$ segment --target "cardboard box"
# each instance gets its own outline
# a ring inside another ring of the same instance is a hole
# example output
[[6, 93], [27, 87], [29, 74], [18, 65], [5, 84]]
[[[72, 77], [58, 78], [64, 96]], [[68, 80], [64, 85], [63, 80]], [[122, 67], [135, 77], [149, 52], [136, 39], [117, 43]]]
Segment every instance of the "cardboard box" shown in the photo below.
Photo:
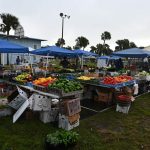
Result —
[[74, 122], [71, 124], [70, 123], [67, 116], [59, 114], [59, 128], [60, 128], [64, 129], [68, 131], [78, 126], [79, 126], [79, 119], [78, 119]]
[[106, 102], [111, 102], [112, 100], [112, 92], [104, 93], [106, 92], [98, 92], [97, 94], [99, 95], [93, 99], [96, 101], [104, 102], [108, 103]]
[[80, 114], [78, 114], [80, 113], [76, 114], [72, 116], [68, 116], [68, 119], [70, 124], [74, 124], [76, 122], [78, 122], [76, 121], [80, 119]]
[[58, 120], [58, 112], [59, 112], [58, 108], [54, 108], [49, 111], [41, 111], [40, 114], [40, 120], [44, 123], [53, 122]]
[[75, 98], [77, 99], [72, 99], [68, 100], [70, 99], [61, 102], [61, 113], [67, 116], [71, 116], [80, 112], [81, 111], [80, 100], [79, 98]]

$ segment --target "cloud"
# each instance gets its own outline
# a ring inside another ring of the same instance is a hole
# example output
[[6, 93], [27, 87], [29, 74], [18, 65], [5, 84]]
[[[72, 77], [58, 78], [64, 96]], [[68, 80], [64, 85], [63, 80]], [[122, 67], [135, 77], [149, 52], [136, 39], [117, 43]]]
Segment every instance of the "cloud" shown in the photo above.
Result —
[[70, 0], [54, 0], [56, 1], [48, 0], [41, 1], [29, 0], [12, 0], [14, 1], [6, 0], [0, 0], [0, 13], [4, 12], [13, 14], [19, 18], [20, 22], [23, 26], [25, 31], [25, 35], [37, 38], [47, 39], [49, 41], [46, 43], [55, 44], [57, 39], [61, 37], [61, 19], [58, 13], [62, 12], [66, 14], [71, 16], [69, 20], [65, 18], [64, 30], [64, 34], [66, 45], [74, 46], [75, 40], [78, 36], [85, 36], [90, 42], [88, 49], [91, 45], [95, 45], [102, 42], [100, 37], [103, 31], [108, 31], [112, 34], [112, 39], [106, 42], [113, 48], [115, 47], [115, 43], [118, 39], [122, 39], [127, 38], [131, 41], [135, 42], [138, 46], [148, 44], [150, 36], [150, 32], [149, 28], [150, 24], [149, 18], [150, 14], [149, 9], [150, 1], [148, 0], [114, 0]]

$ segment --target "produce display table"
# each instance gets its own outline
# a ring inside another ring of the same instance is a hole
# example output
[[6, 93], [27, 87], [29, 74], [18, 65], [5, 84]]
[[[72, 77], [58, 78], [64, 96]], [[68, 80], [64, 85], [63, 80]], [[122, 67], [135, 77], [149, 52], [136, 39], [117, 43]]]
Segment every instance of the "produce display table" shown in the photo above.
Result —
[[32, 91], [30, 92], [34, 92], [42, 95], [49, 96], [49, 97], [58, 99], [61, 98], [57, 95], [56, 95], [49, 93], [44, 92], [37, 90], [32, 87], [27, 86], [19, 84], [12, 82], [6, 80], [0, 79], [0, 81], [2, 81], [8, 84], [16, 86], [19, 86], [26, 89]]
[[79, 81], [83, 84], [86, 84], [99, 87], [110, 88], [114, 88], [112, 89], [117, 88], [121, 88], [125, 86], [129, 86], [134, 84], [135, 80], [131, 80], [131, 81], [121, 83], [112, 85], [110, 84], [104, 84], [100, 82], [98, 83], [100, 84], [92, 83], [88, 83], [88, 81], [86, 82]]
[[121, 88], [125, 86], [129, 86], [134, 84], [135, 80], [131, 80], [131, 81], [121, 83], [112, 85], [110, 84], [106, 84], [100, 83], [99, 85], [100, 87], [113, 88]]
[[[33, 111], [39, 111], [40, 113], [40, 120], [45, 123], [49, 122], [58, 121], [59, 123], [59, 127], [68, 130], [70, 130], [79, 125], [79, 119], [80, 117], [79, 112], [81, 111], [80, 100], [78, 97], [78, 94], [83, 92], [82, 90], [80, 91], [76, 91], [69, 94], [65, 97], [63, 97], [59, 95], [45, 92], [37, 90], [32, 87], [27, 86], [14, 83], [9, 81], [3, 80], [2, 81], [6, 82], [6, 83], [17, 87], [18, 91], [18, 95], [15, 95], [8, 105], [17, 110], [15, 114], [13, 116], [13, 122], [14, 124], [17, 120], [26, 109], [26, 108], [30, 108]], [[29, 93], [26, 92], [29, 91]]]
[[[91, 98], [95, 100], [95, 101], [104, 102], [109, 105], [110, 104], [112, 103], [115, 97], [116, 88], [118, 90], [119, 90], [124, 87], [127, 86], [133, 86], [135, 82], [135, 80], [131, 80], [131, 81], [121, 83], [113, 85], [108, 84], [104, 84], [101, 82], [98, 83], [100, 84], [95, 83], [91, 83], [87, 81], [86, 82], [84, 81], [80, 81], [83, 85], [87, 87], [87, 88], [85, 92], [84, 95], [86, 96], [83, 98]], [[86, 92], [87, 91], [89, 92], [86, 93]], [[95, 94], [92, 94], [93, 93]]]

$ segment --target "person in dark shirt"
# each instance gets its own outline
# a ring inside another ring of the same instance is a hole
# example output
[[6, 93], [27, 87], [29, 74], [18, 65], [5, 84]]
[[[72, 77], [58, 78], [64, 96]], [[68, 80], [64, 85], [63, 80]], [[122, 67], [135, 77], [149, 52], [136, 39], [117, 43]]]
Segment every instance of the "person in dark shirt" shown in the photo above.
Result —
[[60, 62], [60, 65], [64, 68], [69, 68], [67, 67], [71, 64], [70, 63], [67, 59], [67, 57], [63, 57], [65, 58]]
[[41, 58], [39, 63], [38, 64], [38, 65], [40, 68], [43, 67], [43, 59]]
[[16, 59], [16, 64], [19, 65], [21, 61], [18, 55]]
[[124, 66], [123, 65], [122, 59], [120, 57], [119, 60], [119, 69], [123, 69]]
[[124, 66], [123, 65], [122, 59], [120, 58], [117, 60], [115, 60], [115, 67], [117, 71], [123, 69]]

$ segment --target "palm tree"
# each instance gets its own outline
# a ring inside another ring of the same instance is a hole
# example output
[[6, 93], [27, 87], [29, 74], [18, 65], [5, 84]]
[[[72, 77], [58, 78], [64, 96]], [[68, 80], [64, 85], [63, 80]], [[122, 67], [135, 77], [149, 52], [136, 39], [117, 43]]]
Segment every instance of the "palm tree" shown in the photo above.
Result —
[[137, 47], [135, 43], [134, 42], [130, 42], [128, 39], [125, 39], [121, 40], [117, 40], [116, 42], [117, 46], [115, 47], [115, 51], [122, 50], [126, 49], [131, 48]]
[[109, 45], [108, 44], [104, 44], [106, 45], [103, 45], [103, 55], [109, 55], [114, 51], [111, 50]]
[[[8, 13], [2, 13], [1, 15], [0, 13], [0, 17], [2, 21], [2, 23], [0, 25], [0, 31], [4, 33], [6, 32], [7, 34], [7, 38], [8, 40], [9, 33], [11, 29], [15, 30], [18, 26], [20, 24], [18, 18]], [[7, 52], [7, 66], [9, 63], [9, 56]]]
[[76, 41], [76, 45], [74, 47], [82, 48], [85, 49], [85, 46], [86, 48], [88, 44], [89, 46], [89, 40], [86, 38], [82, 36], [80, 37], [79, 37], [74, 41]]
[[65, 40], [61, 38], [59, 38], [56, 44], [55, 42], [55, 45], [59, 47], [63, 47], [64, 44], [65, 46]]
[[67, 48], [65, 49], [72, 50], [72, 47], [70, 46], [68, 46], [64, 48]]
[[105, 45], [105, 41], [108, 40], [112, 39], [111, 38], [111, 36], [110, 32], [106, 31], [103, 33], [102, 32], [101, 39], [102, 40], [104, 41], [103, 45], [104, 44]]
[[2, 21], [2, 23], [0, 25], [0, 31], [4, 33], [6, 32], [7, 33], [7, 37], [8, 36], [11, 29], [15, 30], [18, 26], [20, 24], [18, 18], [8, 13], [2, 13], [1, 15], [0, 13], [0, 17]]
[[135, 43], [133, 42], [131, 42], [129, 43], [131, 48], [133, 48], [137, 47]]
[[103, 56], [103, 45], [99, 43], [99, 44], [96, 45], [97, 50], [97, 54], [101, 56], [102, 54]]
[[90, 52], [97, 53], [97, 48], [94, 46], [89, 47], [91, 48]]
[[107, 44], [104, 45], [99, 43], [99, 44], [96, 45], [96, 47], [92, 46], [91, 47], [91, 52], [95, 52], [97, 54], [101, 56], [102, 55], [110, 55], [112, 52], [112, 50], [111, 50], [109, 45]]
[[121, 50], [123, 50], [124, 45], [123, 47], [124, 44], [124, 40], [117, 40], [116, 42], [117, 46], [115, 48], [116, 51]]

